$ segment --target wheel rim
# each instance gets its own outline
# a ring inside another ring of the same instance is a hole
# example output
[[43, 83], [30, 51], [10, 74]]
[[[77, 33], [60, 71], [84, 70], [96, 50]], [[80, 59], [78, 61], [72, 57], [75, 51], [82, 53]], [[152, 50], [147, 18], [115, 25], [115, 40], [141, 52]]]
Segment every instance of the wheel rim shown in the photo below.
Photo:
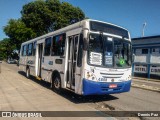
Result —
[[61, 88], [60, 87], [60, 82], [59, 78], [56, 77], [54, 81], [54, 87], [57, 89]]

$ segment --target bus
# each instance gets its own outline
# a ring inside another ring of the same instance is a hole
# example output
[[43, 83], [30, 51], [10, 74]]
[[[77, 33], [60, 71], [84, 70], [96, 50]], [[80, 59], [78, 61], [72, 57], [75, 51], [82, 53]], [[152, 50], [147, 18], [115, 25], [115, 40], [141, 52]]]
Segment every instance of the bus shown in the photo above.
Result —
[[19, 68], [26, 73], [26, 77], [29, 79], [30, 75], [35, 76], [39, 80], [43, 80], [50, 83], [53, 90], [58, 91], [65, 89], [72, 91], [77, 94], [82, 95], [104, 95], [118, 93], [127, 92], [130, 90], [131, 82], [131, 65], [132, 61], [131, 52], [131, 42], [130, 33], [126, 29], [116, 25], [109, 23], [90, 19], [86, 19], [68, 26], [33, 39], [26, 42], [22, 43], [21, 47], [20, 54]]

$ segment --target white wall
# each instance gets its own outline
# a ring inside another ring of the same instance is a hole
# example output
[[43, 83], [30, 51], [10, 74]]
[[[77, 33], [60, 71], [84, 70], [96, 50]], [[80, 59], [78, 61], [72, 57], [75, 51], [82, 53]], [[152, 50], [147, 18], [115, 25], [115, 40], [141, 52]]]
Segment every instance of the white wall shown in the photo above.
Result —
[[[139, 62], [148, 63], [149, 61], [149, 54], [142, 54], [142, 49], [136, 49], [135, 53], [135, 57], [134, 62]], [[148, 51], [149, 53], [149, 50]]]

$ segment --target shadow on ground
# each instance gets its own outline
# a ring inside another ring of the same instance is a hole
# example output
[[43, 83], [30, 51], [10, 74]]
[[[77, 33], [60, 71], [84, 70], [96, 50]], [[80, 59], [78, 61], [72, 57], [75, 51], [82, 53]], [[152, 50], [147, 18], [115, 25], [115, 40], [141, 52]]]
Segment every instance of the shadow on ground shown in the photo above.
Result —
[[[54, 92], [58, 94], [59, 95], [60, 95], [65, 98], [76, 104], [83, 103], [91, 103], [100, 102], [114, 100], [118, 99], [117, 97], [110, 95], [94, 95], [84, 96], [78, 95], [68, 90], [63, 90], [59, 93], [57, 93], [58, 92], [52, 91]], [[51, 84], [47, 82], [43, 81], [40, 81], [35, 78], [36, 77], [31, 76], [29, 80], [33, 80], [31, 81], [35, 82], [40, 85], [46, 88], [51, 90]], [[18, 73], [25, 77], [26, 76], [25, 72], [19, 71], [18, 72]]]

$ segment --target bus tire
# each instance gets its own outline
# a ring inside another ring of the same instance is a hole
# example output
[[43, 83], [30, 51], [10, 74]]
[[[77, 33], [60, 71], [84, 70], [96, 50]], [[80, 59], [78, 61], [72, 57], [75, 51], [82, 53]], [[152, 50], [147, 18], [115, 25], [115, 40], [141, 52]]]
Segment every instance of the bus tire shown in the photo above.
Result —
[[60, 93], [61, 91], [61, 79], [59, 74], [55, 74], [52, 79], [52, 89], [56, 92]]
[[26, 76], [29, 80], [30, 76], [30, 69], [28, 67], [26, 70]]

